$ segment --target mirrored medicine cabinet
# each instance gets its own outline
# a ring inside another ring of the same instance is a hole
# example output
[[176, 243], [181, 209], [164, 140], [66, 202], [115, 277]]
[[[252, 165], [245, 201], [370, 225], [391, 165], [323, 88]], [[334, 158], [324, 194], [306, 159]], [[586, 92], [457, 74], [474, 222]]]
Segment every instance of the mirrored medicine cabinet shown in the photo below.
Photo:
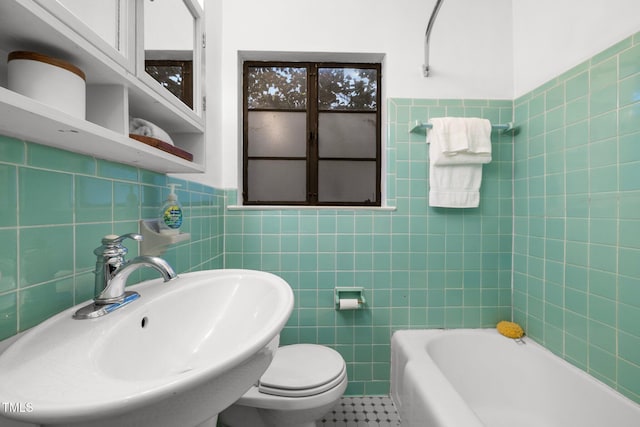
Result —
[[127, 69], [132, 71], [134, 66], [134, 53], [136, 36], [135, 31], [135, 2], [128, 0], [36, 0], [40, 5], [92, 43], [104, 53]]
[[203, 10], [197, 0], [35, 0], [51, 13], [89, 40], [112, 59], [116, 61], [176, 105], [186, 106], [197, 114], [201, 115], [202, 103], [193, 101], [201, 99], [202, 94], [201, 85], [201, 49], [196, 49], [202, 45]]
[[144, 71], [138, 77], [148, 82], [160, 86], [198, 114], [202, 112], [202, 102], [193, 102], [201, 99], [202, 69], [201, 47], [204, 39], [202, 35], [202, 9], [196, 0], [144, 0], [137, 5], [143, 9], [139, 15], [143, 16], [142, 29], [139, 33], [138, 44], [138, 70]]
[[144, 56], [143, 60], [145, 72], [190, 108], [193, 108], [194, 90], [194, 62], [196, 26], [198, 19], [198, 10], [186, 2], [161, 0], [144, 0], [144, 29], [143, 48]]
[[[203, 113], [204, 81], [204, 10], [200, 0], [1, 0], [0, 5], [0, 111], [0, 134], [163, 173], [196, 173], [205, 171], [205, 122]], [[77, 118], [8, 89], [7, 57], [13, 51], [36, 52], [71, 63], [83, 71], [86, 76], [86, 119]], [[170, 134], [176, 150], [161, 147], [130, 137], [129, 117], [138, 117], [148, 120]], [[192, 158], [181, 156], [173, 151], [184, 151]], [[36, 119], [39, 126], [30, 125]]]

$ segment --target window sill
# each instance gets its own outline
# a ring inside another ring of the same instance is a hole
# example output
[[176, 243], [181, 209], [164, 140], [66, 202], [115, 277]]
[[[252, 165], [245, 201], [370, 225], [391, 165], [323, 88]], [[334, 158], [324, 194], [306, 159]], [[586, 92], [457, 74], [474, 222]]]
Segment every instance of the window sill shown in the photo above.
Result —
[[229, 205], [226, 210], [235, 211], [263, 211], [286, 210], [302, 210], [306, 211], [323, 210], [354, 211], [368, 211], [389, 212], [396, 211], [398, 207], [392, 206], [301, 206], [279, 205]]

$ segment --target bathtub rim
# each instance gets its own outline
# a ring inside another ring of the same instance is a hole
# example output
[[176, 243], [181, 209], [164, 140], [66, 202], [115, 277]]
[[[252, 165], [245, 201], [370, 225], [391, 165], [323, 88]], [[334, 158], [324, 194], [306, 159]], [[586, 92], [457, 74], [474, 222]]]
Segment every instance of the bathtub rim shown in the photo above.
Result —
[[[422, 359], [422, 364], [426, 360], [430, 370], [421, 374], [423, 383], [434, 382], [434, 377], [439, 385], [443, 383], [446, 397], [465, 406], [469, 406], [464, 399], [446, 377], [428, 351], [429, 342], [432, 342], [444, 334], [453, 334], [460, 335], [471, 334], [476, 335], [485, 334], [514, 341], [499, 334], [495, 328], [457, 328], [453, 329], [432, 328], [428, 329], [411, 329], [397, 330], [392, 334], [391, 345], [391, 397], [401, 416], [404, 411], [404, 405], [402, 393], [403, 382], [397, 378], [403, 376], [407, 365], [413, 361]], [[526, 347], [546, 358], [571, 374], [577, 375], [623, 405], [628, 406], [631, 411], [640, 413], [640, 404], [634, 401], [606, 383], [548, 349], [528, 336], [522, 338]], [[442, 424], [446, 425], [485, 426], [478, 418], [478, 424], [458, 424]], [[398, 351], [398, 346], [402, 346], [402, 352]], [[436, 395], [436, 401], [441, 399]], [[469, 410], [475, 415], [472, 409]]]

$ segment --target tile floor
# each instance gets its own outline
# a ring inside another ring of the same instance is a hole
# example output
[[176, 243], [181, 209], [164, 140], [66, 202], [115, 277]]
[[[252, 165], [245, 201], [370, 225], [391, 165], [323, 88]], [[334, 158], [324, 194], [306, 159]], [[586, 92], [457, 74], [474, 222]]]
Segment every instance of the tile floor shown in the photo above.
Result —
[[343, 397], [337, 405], [319, 421], [316, 423], [317, 427], [396, 427], [401, 425], [400, 418], [390, 397], [384, 396], [372, 396], [370, 397]]

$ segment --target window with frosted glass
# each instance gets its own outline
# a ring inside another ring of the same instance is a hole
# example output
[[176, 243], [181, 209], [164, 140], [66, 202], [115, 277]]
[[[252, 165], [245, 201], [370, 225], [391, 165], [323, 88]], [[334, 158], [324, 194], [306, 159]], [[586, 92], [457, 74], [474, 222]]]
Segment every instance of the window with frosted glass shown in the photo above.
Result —
[[380, 68], [380, 64], [305, 63], [284, 63], [244, 62], [243, 167], [243, 203], [263, 205], [297, 204], [304, 205], [380, 205]]

